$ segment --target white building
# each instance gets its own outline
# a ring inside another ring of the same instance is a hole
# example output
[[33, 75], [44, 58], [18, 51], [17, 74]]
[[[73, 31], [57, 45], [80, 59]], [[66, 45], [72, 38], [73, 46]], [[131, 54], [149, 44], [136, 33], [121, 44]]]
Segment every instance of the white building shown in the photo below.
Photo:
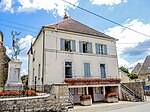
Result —
[[79, 103], [81, 94], [91, 94], [93, 101], [99, 101], [104, 100], [105, 94], [111, 91], [117, 91], [120, 95], [120, 89], [118, 69], [118, 64], [116, 48], [116, 39], [106, 35], [87, 26], [77, 21], [72, 19], [65, 16], [63, 21], [56, 23], [48, 25], [43, 26], [36, 39], [33, 45], [33, 55], [28, 51], [29, 63], [29, 85], [34, 85], [35, 81], [35, 77], [37, 77], [37, 85], [50, 85], [54, 83], [63, 83], [65, 82], [69, 84], [70, 91], [71, 91], [74, 97], [74, 103]]

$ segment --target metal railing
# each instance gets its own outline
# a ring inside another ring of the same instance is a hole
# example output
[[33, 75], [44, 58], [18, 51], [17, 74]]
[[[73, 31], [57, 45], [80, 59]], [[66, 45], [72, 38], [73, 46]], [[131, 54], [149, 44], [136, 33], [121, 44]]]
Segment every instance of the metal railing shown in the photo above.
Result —
[[127, 91], [134, 99], [136, 101], [141, 101], [142, 99], [132, 90], [126, 86], [122, 84], [121, 83], [121, 87]]

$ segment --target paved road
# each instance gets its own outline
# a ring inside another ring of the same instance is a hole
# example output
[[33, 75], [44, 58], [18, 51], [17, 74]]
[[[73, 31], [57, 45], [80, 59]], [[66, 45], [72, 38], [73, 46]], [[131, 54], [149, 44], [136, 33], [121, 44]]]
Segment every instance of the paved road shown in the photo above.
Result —
[[145, 102], [133, 102], [119, 101], [119, 103], [98, 103], [94, 104], [91, 106], [83, 106], [79, 105], [74, 107], [74, 109], [69, 109], [69, 112], [150, 112], [150, 100], [149, 100]]

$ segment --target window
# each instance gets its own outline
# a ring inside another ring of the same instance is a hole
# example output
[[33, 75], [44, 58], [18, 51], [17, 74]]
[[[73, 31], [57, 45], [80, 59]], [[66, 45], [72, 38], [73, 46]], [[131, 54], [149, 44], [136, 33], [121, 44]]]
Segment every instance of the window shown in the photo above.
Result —
[[79, 51], [82, 53], [93, 53], [92, 47], [92, 43], [91, 42], [79, 41]]
[[150, 76], [146, 76], [148, 77], [148, 81], [150, 81]]
[[33, 67], [33, 73], [32, 80], [34, 83], [34, 69]]
[[105, 68], [105, 64], [100, 64], [100, 66], [101, 78], [106, 78], [106, 73]]
[[108, 54], [107, 49], [107, 45], [103, 44], [99, 44], [97, 43], [95, 44], [96, 50], [96, 54], [107, 55]]
[[40, 80], [40, 65], [39, 63], [38, 72], [38, 80]]
[[69, 92], [70, 91], [72, 95], [75, 95], [75, 89], [73, 88], [69, 88]]
[[33, 63], [35, 60], [35, 56], [36, 52], [34, 50], [33, 55]]
[[84, 76], [87, 77], [91, 77], [90, 68], [90, 63], [84, 63]]
[[77, 92], [79, 96], [80, 95], [84, 92], [81, 92], [84, 90], [81, 88], [76, 89], [79, 91]]
[[72, 62], [65, 62], [65, 78], [72, 78]]
[[60, 49], [61, 51], [65, 51], [76, 52], [76, 45], [74, 44], [76, 44], [75, 41], [76, 40], [65, 39], [61, 38], [60, 41]]
[[98, 94], [100, 93], [100, 88], [98, 87], [95, 88], [95, 93]]

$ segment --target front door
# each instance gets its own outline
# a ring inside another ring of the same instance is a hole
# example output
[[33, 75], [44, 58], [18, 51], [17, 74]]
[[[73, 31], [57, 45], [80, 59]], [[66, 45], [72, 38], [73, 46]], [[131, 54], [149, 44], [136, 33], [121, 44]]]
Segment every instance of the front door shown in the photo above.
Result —
[[94, 101], [93, 88], [94, 87], [88, 87], [88, 91], [89, 95], [93, 96], [92, 97], [92, 101]]

